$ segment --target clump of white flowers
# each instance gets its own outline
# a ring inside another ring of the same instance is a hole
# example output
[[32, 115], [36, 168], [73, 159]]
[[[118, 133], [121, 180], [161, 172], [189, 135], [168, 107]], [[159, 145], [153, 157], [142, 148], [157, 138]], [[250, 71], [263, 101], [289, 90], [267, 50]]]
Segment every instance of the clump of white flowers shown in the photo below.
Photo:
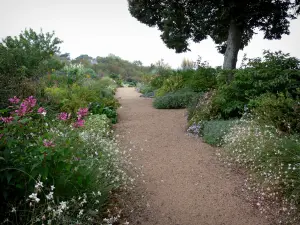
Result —
[[[91, 186], [86, 187], [86, 193], [82, 190], [78, 190], [78, 195], [61, 198], [58, 193], [59, 188], [54, 184], [49, 186], [49, 180], [43, 177], [44, 184], [39, 176], [34, 186], [34, 191], [25, 197], [26, 201], [26, 206], [20, 204], [12, 206], [8, 216], [4, 220], [13, 225], [11, 218], [20, 218], [22, 213], [26, 213], [23, 217], [31, 218], [32, 223], [45, 224], [112, 224], [120, 220], [121, 210], [114, 212], [106, 213], [107, 209], [107, 202], [114, 191], [121, 187], [125, 187], [130, 184], [131, 180], [125, 171], [127, 160], [126, 155], [121, 151], [113, 134], [108, 118], [104, 115], [92, 115], [86, 118], [85, 126], [80, 129], [74, 131], [78, 133], [80, 144], [78, 149], [84, 156], [84, 160], [75, 158], [76, 162], [80, 162], [79, 167], [75, 168], [74, 172], [83, 168], [87, 171], [92, 179]], [[52, 136], [64, 137], [68, 136], [68, 130], [63, 133], [60, 127], [56, 127], [51, 130]]]
[[241, 120], [241, 122], [232, 127], [230, 131], [224, 138], [225, 157], [227, 162], [233, 162], [250, 171], [250, 176], [245, 180], [246, 189], [250, 189], [259, 194], [256, 205], [262, 212], [268, 211], [271, 204], [274, 212], [274, 207], [277, 208], [278, 215], [281, 219], [281, 223], [289, 223], [293, 224], [300, 219], [298, 211], [300, 204], [300, 192], [299, 188], [300, 180], [300, 146], [299, 137], [290, 135], [288, 136], [279, 131], [272, 126], [262, 125], [252, 120]]

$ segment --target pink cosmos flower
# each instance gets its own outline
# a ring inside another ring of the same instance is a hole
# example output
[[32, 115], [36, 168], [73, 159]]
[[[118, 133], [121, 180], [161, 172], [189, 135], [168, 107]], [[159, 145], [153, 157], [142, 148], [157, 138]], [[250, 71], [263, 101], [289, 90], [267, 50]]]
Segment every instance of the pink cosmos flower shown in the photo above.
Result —
[[15, 104], [19, 103], [20, 99], [15, 96], [14, 97], [9, 99], [9, 102], [13, 104]]
[[45, 139], [43, 142], [44, 146], [47, 147], [55, 147], [55, 144], [52, 142], [54, 141], [48, 140]]
[[13, 121], [13, 117], [11, 116], [7, 117], [1, 117], [1, 120], [5, 123], [9, 123]]
[[78, 117], [79, 118], [83, 118], [83, 117], [88, 115], [88, 108], [80, 108], [77, 113]]
[[47, 112], [43, 107], [40, 107], [37, 111], [37, 113], [42, 115], [45, 116]]
[[73, 122], [73, 127], [76, 128], [83, 127], [85, 122], [86, 121], [80, 118], [74, 123]]
[[61, 112], [58, 116], [58, 119], [64, 121], [68, 120], [71, 116], [72, 115], [65, 112]]

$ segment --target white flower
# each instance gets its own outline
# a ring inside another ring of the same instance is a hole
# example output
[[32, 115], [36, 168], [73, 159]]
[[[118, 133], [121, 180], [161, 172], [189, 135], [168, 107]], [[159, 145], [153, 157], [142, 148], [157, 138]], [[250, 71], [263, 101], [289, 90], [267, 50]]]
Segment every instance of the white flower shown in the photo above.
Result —
[[16, 208], [14, 206], [11, 211], [13, 213], [17, 212], [16, 211]]
[[43, 187], [43, 182], [38, 181], [40, 182], [36, 183], [35, 188], [39, 190], [39, 189]]
[[38, 203], [40, 200], [37, 196], [37, 193], [32, 193], [33, 194], [29, 195], [29, 198]]
[[53, 184], [51, 187], [51, 191], [53, 191], [55, 188]]
[[49, 200], [53, 199], [53, 192], [50, 192], [47, 196], [46, 194], [46, 198]]
[[61, 203], [60, 201], [60, 208], [63, 210], [67, 208], [67, 202], [62, 201]]

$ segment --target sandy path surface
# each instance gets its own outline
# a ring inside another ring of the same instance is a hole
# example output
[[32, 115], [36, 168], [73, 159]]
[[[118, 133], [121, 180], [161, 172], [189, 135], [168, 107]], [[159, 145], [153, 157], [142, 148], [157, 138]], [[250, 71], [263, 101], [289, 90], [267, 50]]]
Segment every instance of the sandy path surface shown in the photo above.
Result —
[[218, 161], [213, 148], [203, 143], [197, 138], [187, 136], [185, 131], [186, 121], [183, 110], [158, 110], [153, 108], [151, 99], [140, 98], [138, 93], [132, 88], [119, 88], [117, 94], [122, 106], [119, 110], [120, 121], [116, 128], [117, 133], [122, 137], [122, 142], [128, 146], [132, 146], [131, 153], [135, 159], [134, 163], [136, 167], [142, 167], [143, 176], [137, 178], [138, 184], [134, 194], [140, 196], [141, 200], [147, 206], [143, 207], [136, 202], [132, 206], [133, 210], [130, 224], [152, 225], [156, 224], [165, 225], [257, 225], [271, 224], [256, 209], [239, 194], [243, 181], [240, 175], [231, 172]]

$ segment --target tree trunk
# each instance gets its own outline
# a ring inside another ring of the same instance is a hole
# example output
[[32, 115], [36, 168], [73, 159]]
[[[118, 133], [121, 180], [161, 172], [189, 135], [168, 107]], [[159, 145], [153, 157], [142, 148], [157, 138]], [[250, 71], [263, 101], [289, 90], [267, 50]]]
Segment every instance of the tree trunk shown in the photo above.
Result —
[[236, 25], [235, 21], [231, 21], [228, 34], [227, 45], [226, 51], [224, 57], [223, 69], [235, 69], [236, 67], [237, 59], [239, 50], [241, 45], [242, 37], [242, 30]]

